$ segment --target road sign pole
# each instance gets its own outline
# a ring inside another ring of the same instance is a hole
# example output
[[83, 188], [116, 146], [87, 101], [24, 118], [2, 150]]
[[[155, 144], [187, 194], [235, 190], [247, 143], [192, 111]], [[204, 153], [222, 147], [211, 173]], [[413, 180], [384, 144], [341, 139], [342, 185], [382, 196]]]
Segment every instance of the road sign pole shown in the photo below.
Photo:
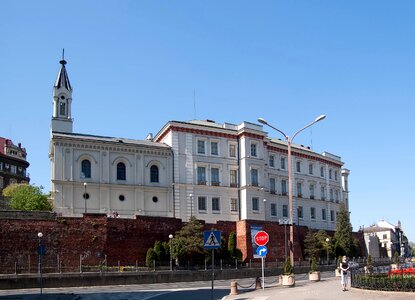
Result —
[[265, 286], [264, 273], [264, 257], [261, 258], [262, 262], [262, 288], [264, 291]]
[[211, 300], [215, 299], [214, 298], [213, 296], [214, 290], [214, 249], [212, 249], [212, 281], [211, 296]]

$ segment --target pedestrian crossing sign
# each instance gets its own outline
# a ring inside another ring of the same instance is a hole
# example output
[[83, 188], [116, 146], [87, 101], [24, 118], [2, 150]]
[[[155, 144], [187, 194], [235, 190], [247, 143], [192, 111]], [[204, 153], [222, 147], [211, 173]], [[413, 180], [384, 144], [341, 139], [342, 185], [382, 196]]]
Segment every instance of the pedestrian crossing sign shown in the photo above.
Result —
[[204, 231], [204, 248], [207, 249], [219, 249], [221, 246], [221, 231], [215, 230], [217, 231]]

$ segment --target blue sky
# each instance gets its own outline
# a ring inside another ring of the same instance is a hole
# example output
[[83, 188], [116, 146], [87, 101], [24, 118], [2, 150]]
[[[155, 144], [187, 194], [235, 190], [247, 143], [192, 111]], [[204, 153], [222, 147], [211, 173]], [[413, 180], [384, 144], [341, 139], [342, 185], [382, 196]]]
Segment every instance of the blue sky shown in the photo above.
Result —
[[[134, 1], [72, 1], [68, 2], [3, 0], [0, 4], [0, 105], [1, 118], [0, 135], [21, 143], [27, 148], [32, 183], [50, 188], [49, 129], [52, 110], [52, 87], [58, 71], [63, 47], [73, 91], [74, 132], [142, 139], [150, 132], [155, 133], [169, 120], [213, 119], [218, 122], [254, 122], [261, 116], [290, 135], [320, 114], [327, 114], [326, 119], [298, 136], [294, 142], [312, 146], [316, 152], [327, 151], [341, 156], [346, 168], [350, 169], [350, 204], [352, 224], [355, 230], [383, 219], [395, 224], [400, 220], [410, 240], [415, 241], [414, 198], [412, 176], [415, 169], [413, 131], [415, 79], [415, 24], [413, 20], [415, 2], [409, 1]], [[271, 136], [280, 137], [272, 131]]]

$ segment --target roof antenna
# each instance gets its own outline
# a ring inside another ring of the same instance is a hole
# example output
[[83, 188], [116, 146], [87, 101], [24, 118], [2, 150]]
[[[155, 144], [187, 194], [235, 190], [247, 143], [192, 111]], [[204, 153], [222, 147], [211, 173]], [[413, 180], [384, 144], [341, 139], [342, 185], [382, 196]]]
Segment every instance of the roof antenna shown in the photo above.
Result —
[[194, 118], [196, 121], [196, 101], [195, 88], [194, 89], [194, 95], [193, 95], [194, 97], [193, 101], [194, 99]]

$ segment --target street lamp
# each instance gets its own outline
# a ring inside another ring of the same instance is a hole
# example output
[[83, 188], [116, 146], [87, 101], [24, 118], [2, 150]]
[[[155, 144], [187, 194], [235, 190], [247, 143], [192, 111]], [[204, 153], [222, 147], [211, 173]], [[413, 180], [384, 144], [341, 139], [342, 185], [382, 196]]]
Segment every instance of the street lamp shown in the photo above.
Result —
[[84, 196], [83, 194], [85, 205], [85, 215], [87, 212], [87, 195], [86, 191], [87, 187], [87, 183], [85, 182], [83, 183], [84, 187]]
[[329, 265], [329, 244], [330, 240], [327, 236], [326, 240], [327, 246], [327, 265]]
[[44, 249], [42, 243], [43, 232], [38, 232], [37, 237], [38, 235], [38, 257], [39, 255], [38, 262], [38, 270], [40, 278], [40, 293], [42, 296], [43, 291], [42, 290], [42, 256], [44, 253]]
[[189, 197], [190, 197], [191, 205], [191, 219], [193, 215], [193, 194], [190, 194]]
[[[288, 158], [288, 166], [289, 188], [289, 205], [290, 223], [293, 224], [293, 204], [292, 181], [292, 173], [291, 148], [293, 139], [302, 131], [316, 123], [322, 120], [327, 116], [321, 115], [312, 122], [295, 132], [291, 138], [284, 133], [284, 132], [277, 128], [269, 124], [266, 120], [262, 118], [258, 118], [258, 121], [262, 124], [266, 125], [282, 134], [287, 142]], [[293, 226], [290, 226], [290, 257], [291, 263], [294, 267], [294, 232]]]
[[267, 217], [266, 212], [266, 205], [267, 199], [264, 198], [263, 200], [264, 206], [264, 211], [265, 221]]
[[170, 252], [170, 271], [174, 270], [173, 269], [172, 266], [173, 268], [172, 261], [172, 242], [173, 236], [171, 233], [169, 236]]

